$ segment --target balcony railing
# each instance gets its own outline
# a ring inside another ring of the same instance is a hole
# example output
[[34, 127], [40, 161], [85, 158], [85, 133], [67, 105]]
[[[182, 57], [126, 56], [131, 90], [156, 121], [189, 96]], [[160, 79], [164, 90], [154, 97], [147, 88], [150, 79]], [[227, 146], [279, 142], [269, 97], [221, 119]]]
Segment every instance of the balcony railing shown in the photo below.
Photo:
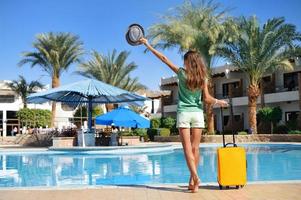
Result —
[[[292, 91], [298, 91], [300, 87], [296, 86], [288, 88], [283, 86], [274, 86], [276, 87], [271, 86], [270, 87], [266, 87], [264, 90], [264, 94], [278, 93]], [[243, 90], [242, 92], [240, 91], [233, 91], [232, 96], [233, 98], [238, 97], [243, 97], [247, 96], [247, 90]], [[221, 94], [217, 94], [219, 93], [215, 94], [215, 98], [225, 99], [228, 98], [229, 95]]]

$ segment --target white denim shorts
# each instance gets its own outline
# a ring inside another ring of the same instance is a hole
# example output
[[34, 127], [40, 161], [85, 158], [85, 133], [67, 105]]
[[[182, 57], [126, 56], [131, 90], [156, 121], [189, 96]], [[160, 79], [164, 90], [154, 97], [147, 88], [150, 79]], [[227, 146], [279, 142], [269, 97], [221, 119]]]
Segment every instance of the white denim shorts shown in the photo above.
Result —
[[202, 112], [178, 112], [177, 115], [177, 128], [205, 128], [204, 115], [204, 113]]

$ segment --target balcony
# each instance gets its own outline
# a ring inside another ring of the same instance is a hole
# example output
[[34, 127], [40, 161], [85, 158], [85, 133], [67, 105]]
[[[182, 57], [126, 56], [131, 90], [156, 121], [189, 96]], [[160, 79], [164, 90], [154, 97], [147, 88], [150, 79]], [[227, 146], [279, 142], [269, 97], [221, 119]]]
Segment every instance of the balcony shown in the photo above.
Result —
[[[243, 95], [243, 93], [242, 80], [238, 81], [237, 81], [229, 83], [224, 83], [222, 86], [222, 94], [223, 92], [222, 96], [220, 95], [219, 94], [219, 98], [228, 97], [226, 96], [238, 97], [242, 97]], [[217, 94], [216, 96], [218, 97]]]
[[274, 103], [281, 102], [298, 101], [299, 99], [299, 91], [286, 91], [282, 92], [278, 92], [276, 93], [266, 94], [264, 95], [265, 101], [265, 103]]
[[[298, 87], [286, 88], [285, 88], [282, 86], [276, 86], [275, 88], [275, 92], [271, 93], [264, 94], [264, 99], [265, 103], [276, 103], [281, 102], [298, 101], [299, 99], [299, 94]], [[248, 104], [248, 99], [247, 92], [245, 91], [243, 91], [243, 96], [237, 97], [237, 96], [232, 98], [232, 105], [235, 106], [247, 106]], [[216, 97], [216, 98], [221, 99], [229, 99], [226, 97], [221, 94], [217, 94]], [[260, 95], [257, 100], [257, 104], [261, 104], [261, 100]], [[273, 92], [270, 90], [269, 90], [269, 91]]]
[[164, 113], [169, 113], [178, 111], [177, 110], [177, 104], [172, 104], [174, 105], [167, 105], [163, 107], [164, 111]]
[[174, 84], [177, 84], [178, 81], [177, 76], [171, 76], [173, 77], [165, 78], [161, 78], [161, 84], [160, 85], [162, 86]]

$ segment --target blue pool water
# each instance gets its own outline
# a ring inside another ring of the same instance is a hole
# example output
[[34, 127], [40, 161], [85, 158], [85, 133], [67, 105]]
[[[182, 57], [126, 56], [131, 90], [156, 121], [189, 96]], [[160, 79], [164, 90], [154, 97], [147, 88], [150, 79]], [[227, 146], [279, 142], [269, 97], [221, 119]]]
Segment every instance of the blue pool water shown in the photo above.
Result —
[[[159, 153], [135, 154], [109, 155], [101, 155], [96, 153], [74, 152], [53, 152], [27, 153], [22, 152], [6, 153], [0, 153], [0, 187], [20, 187], [43, 186], [72, 186], [105, 185], [118, 185], [139, 184], [186, 183], [189, 177], [189, 173], [184, 158], [182, 148]], [[247, 152], [248, 167], [247, 171], [248, 175], [248, 181], [272, 181], [295, 180], [301, 180], [301, 145], [283, 144], [260, 144], [255, 145], [245, 145]], [[200, 147], [201, 155], [199, 170], [202, 182], [216, 182], [216, 147]]]

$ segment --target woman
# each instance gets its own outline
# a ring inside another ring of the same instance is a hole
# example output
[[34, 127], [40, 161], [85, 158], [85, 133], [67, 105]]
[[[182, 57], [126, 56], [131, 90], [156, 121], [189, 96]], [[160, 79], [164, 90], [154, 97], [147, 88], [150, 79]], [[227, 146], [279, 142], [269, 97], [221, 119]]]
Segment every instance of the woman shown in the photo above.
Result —
[[208, 92], [206, 67], [202, 58], [196, 51], [188, 51], [184, 56], [184, 68], [180, 68], [175, 65], [166, 57], [161, 53], [152, 47], [144, 37], [139, 41], [144, 44], [149, 50], [172, 70], [177, 74], [179, 81], [178, 88], [179, 86], [179, 99], [177, 109], [177, 127], [179, 131], [185, 157], [190, 173], [190, 177], [188, 189], [197, 193], [200, 181], [197, 171], [199, 160], [199, 147], [202, 129], [205, 128], [203, 108], [201, 98], [203, 93], [203, 98], [206, 103], [225, 107], [229, 105], [226, 101], [213, 98]]

